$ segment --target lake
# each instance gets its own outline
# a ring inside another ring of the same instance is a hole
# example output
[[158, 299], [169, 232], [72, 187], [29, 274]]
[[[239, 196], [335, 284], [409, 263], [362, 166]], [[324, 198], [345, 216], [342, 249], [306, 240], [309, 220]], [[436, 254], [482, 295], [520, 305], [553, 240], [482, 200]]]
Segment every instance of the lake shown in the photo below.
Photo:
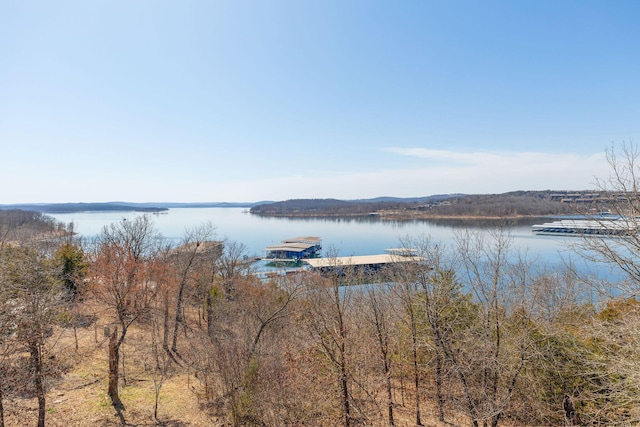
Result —
[[[385, 253], [385, 249], [398, 247], [401, 238], [429, 236], [435, 241], [451, 249], [454, 245], [455, 234], [467, 228], [478, 231], [487, 231], [494, 222], [488, 221], [430, 220], [389, 221], [376, 217], [354, 218], [276, 218], [253, 215], [243, 208], [174, 208], [164, 213], [148, 214], [153, 220], [156, 228], [168, 239], [175, 244], [179, 243], [186, 229], [210, 222], [216, 227], [216, 238], [232, 240], [246, 245], [248, 256], [263, 256], [265, 247], [279, 243], [283, 239], [300, 236], [317, 236], [322, 238], [323, 256], [331, 247], [336, 250], [338, 256], [369, 255]], [[580, 273], [605, 280], [611, 284], [623, 282], [625, 275], [608, 265], [595, 265], [587, 262], [569, 249], [568, 245], [579, 237], [543, 236], [534, 234], [531, 230], [532, 224], [543, 222], [538, 217], [518, 220], [510, 228], [514, 250], [527, 251], [527, 259], [537, 267], [555, 269], [570, 260]], [[65, 223], [73, 222], [77, 232], [87, 239], [97, 236], [104, 226], [124, 218], [131, 219], [144, 213], [135, 212], [99, 212], [49, 214], [54, 218]], [[271, 271], [264, 261], [255, 266], [258, 270]], [[617, 296], [620, 292], [613, 286], [607, 286], [607, 292]], [[586, 295], [592, 301], [601, 297]]]
[[[300, 236], [318, 236], [322, 238], [324, 252], [333, 247], [342, 256], [381, 254], [388, 248], [398, 247], [401, 238], [421, 236], [431, 236], [433, 240], [451, 247], [456, 231], [466, 227], [482, 230], [486, 229], [486, 224], [480, 223], [453, 221], [426, 221], [422, 220], [390, 221], [375, 217], [355, 218], [277, 218], [252, 215], [243, 208], [175, 208], [161, 214], [149, 214], [158, 230], [169, 240], [178, 243], [186, 230], [209, 221], [216, 227], [216, 238], [236, 241], [246, 245], [248, 255], [264, 255], [264, 247], [280, 243], [282, 239]], [[531, 232], [531, 226], [539, 220], [526, 219], [511, 227], [514, 247], [528, 250], [532, 255], [546, 261], [558, 260], [561, 254], [567, 255], [566, 237], [538, 236]], [[65, 223], [73, 222], [76, 231], [86, 238], [91, 238], [99, 234], [105, 225], [127, 218], [131, 219], [144, 213], [132, 212], [100, 212], [49, 214], [53, 218]]]

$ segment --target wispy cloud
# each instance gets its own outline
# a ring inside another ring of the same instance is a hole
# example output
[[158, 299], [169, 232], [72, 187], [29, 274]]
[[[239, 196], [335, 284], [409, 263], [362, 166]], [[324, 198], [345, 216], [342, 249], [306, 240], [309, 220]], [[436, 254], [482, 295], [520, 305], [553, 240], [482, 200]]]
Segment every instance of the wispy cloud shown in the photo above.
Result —
[[[459, 152], [444, 150], [438, 150], [422, 148], [411, 148], [390, 147], [386, 151], [400, 155], [438, 161], [451, 161], [457, 163], [474, 163], [474, 156], [479, 153], [465, 152]], [[485, 157], [488, 153], [482, 153]]]
[[[194, 177], [179, 180], [174, 177], [141, 179], [138, 186], [130, 186], [131, 176], [109, 177], [108, 181], [102, 176], [88, 177], [80, 188], [76, 186], [74, 201], [131, 200], [136, 201], [230, 201], [284, 200], [295, 198], [327, 198], [352, 199], [382, 196], [410, 197], [449, 193], [485, 194], [521, 190], [578, 190], [595, 188], [595, 178], [606, 178], [610, 172], [604, 153], [590, 154], [564, 153], [431, 150], [419, 148], [389, 148], [388, 152], [413, 158], [403, 167], [402, 162], [390, 162], [394, 167], [380, 168], [380, 163], [362, 171], [345, 170], [339, 171], [308, 170], [297, 174], [268, 173], [256, 179], [231, 177], [210, 179]], [[39, 202], [67, 200], [66, 187], [61, 185], [59, 195], [52, 189], [50, 199], [44, 200], [36, 194], [8, 194], [13, 202], [24, 201]], [[146, 198], [142, 200], [136, 194], [142, 187]], [[95, 187], [105, 189], [96, 200]]]
[[509, 151], [498, 152], [494, 151], [460, 151], [436, 150], [421, 148], [405, 148], [391, 147], [386, 151], [404, 156], [430, 160], [425, 165], [440, 167], [460, 167], [469, 170], [491, 170], [497, 173], [501, 171], [512, 171], [518, 175], [522, 172], [531, 171], [547, 172], [556, 171], [577, 172], [581, 174], [586, 171], [601, 172], [607, 165], [604, 153], [579, 154], [575, 153], [553, 153], [526, 151], [525, 152]]
[[605, 154], [601, 153], [583, 155], [575, 153], [552, 153], [528, 151], [463, 151], [437, 150], [425, 148], [412, 148], [390, 147], [386, 151], [404, 156], [434, 161], [432, 163], [465, 165], [470, 167], [491, 168], [498, 166], [514, 168], [518, 171], [523, 166], [530, 170], [532, 165], [542, 169], [555, 168], [575, 168], [574, 162], [579, 162], [585, 169], [592, 166], [605, 164]]
[[359, 172], [346, 171], [329, 174], [271, 178], [264, 179], [258, 187], [255, 182], [243, 182], [244, 191], [250, 192], [252, 187], [270, 192], [269, 198], [277, 199], [321, 197], [333, 197], [347, 199], [386, 196], [410, 197], [444, 193], [488, 194], [519, 190], [578, 190], [594, 188], [595, 177], [602, 178], [608, 176], [609, 170], [604, 154], [593, 154], [525, 152], [463, 152], [407, 148], [392, 148], [389, 152], [425, 159], [424, 167], [411, 162], [411, 167]]

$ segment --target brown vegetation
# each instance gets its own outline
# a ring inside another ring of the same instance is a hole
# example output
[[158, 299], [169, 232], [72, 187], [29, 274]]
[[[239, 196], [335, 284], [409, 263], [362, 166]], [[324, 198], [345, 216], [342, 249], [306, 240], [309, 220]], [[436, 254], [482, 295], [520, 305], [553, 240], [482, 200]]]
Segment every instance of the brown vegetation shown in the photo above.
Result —
[[[108, 426], [112, 425], [217, 426], [375, 426], [444, 425], [499, 426], [638, 425], [639, 421], [640, 304], [634, 297], [638, 291], [638, 235], [579, 240], [592, 256], [624, 270], [631, 276], [615, 299], [585, 299], [594, 286], [568, 267], [545, 270], [511, 249], [508, 229], [457, 233], [455, 247], [446, 248], [424, 236], [414, 236], [400, 243], [420, 257], [414, 262], [397, 263], [371, 276], [341, 265], [323, 275], [310, 272], [278, 276], [265, 281], [253, 274], [240, 243], [215, 241], [210, 224], [187, 231], [183, 243], [173, 248], [160, 239], [148, 218], [108, 225], [92, 248], [82, 248], [69, 232], [42, 238], [43, 224], [14, 229], [15, 222], [0, 222], [13, 243], [0, 246], [0, 425]], [[612, 184], [629, 183], [621, 171]], [[619, 208], [629, 213], [638, 198]], [[630, 151], [625, 161], [632, 165], [636, 152]]]
[[[387, 269], [374, 279], [342, 268], [329, 275], [310, 273], [276, 277], [264, 283], [247, 269], [241, 244], [214, 241], [210, 225], [188, 231], [183, 242], [175, 249], [162, 244], [147, 217], [109, 226], [85, 259], [79, 260], [69, 236], [58, 243], [65, 250], [39, 252], [37, 248], [12, 246], [1, 251], [2, 319], [2, 418], [5, 425], [223, 425], [247, 426], [340, 425], [545, 425], [630, 423], [640, 417], [628, 403], [638, 382], [618, 375], [629, 370], [638, 353], [611, 338], [620, 333], [636, 336], [629, 327], [640, 323], [636, 300], [613, 302], [600, 312], [578, 297], [579, 280], [569, 272], [546, 272], [512, 258], [507, 230], [495, 229], [492, 234], [460, 234], [454, 251], [420, 236], [401, 243], [417, 251], [422, 261]], [[374, 286], [357, 285], [372, 280], [384, 282]]]
[[370, 201], [344, 201], [332, 199], [300, 199], [266, 204], [253, 207], [251, 213], [264, 216], [309, 217], [370, 216], [398, 220], [444, 218], [502, 218], [535, 217], [576, 213], [576, 203], [583, 204], [591, 209], [606, 209], [610, 204], [608, 198], [592, 197], [594, 192], [574, 192], [570, 196], [583, 195], [588, 197], [570, 198], [566, 191], [520, 191], [501, 194], [434, 196], [420, 200]]

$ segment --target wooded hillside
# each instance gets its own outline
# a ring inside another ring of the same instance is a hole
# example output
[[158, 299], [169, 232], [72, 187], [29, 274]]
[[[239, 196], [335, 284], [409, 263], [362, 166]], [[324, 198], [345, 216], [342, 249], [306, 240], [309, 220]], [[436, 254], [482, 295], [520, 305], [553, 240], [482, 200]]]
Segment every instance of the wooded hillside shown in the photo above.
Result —
[[[298, 199], [259, 205], [252, 208], [250, 212], [257, 215], [272, 216], [351, 216], [376, 215], [402, 218], [457, 217], [484, 217], [503, 218], [523, 216], [543, 216], [576, 213], [575, 203], [557, 196], [566, 192], [544, 191], [521, 191], [500, 194], [480, 195], [443, 195], [407, 201], [400, 200], [390, 201], [346, 201], [331, 199]], [[606, 209], [606, 203], [595, 201], [589, 204], [591, 209]]]

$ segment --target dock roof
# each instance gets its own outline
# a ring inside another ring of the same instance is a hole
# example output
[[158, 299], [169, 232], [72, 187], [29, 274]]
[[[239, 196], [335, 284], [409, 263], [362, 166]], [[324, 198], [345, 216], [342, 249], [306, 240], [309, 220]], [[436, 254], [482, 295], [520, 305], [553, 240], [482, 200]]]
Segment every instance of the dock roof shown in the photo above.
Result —
[[400, 256], [389, 254], [381, 254], [377, 255], [370, 255], [343, 257], [321, 258], [304, 259], [312, 268], [323, 268], [341, 266], [353, 266], [374, 265], [421, 261], [422, 257], [412, 256]]
[[318, 244], [321, 242], [321, 238], [316, 236], [302, 236], [300, 237], [289, 238], [281, 241], [283, 242], [281, 243], [303, 243]]
[[269, 251], [279, 251], [298, 252], [302, 252], [306, 250], [315, 246], [315, 243], [297, 243], [293, 242], [291, 243], [284, 243], [277, 245], [269, 246], [264, 250]]

